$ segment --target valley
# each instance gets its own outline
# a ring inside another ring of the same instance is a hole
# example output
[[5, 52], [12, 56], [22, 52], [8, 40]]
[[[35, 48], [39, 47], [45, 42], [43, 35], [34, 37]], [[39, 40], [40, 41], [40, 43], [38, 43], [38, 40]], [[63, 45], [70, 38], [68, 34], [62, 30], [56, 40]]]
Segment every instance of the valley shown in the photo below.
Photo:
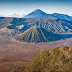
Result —
[[8, 72], [14, 68], [18, 66], [27, 65], [31, 62], [34, 57], [35, 57], [41, 52], [45, 50], [49, 50], [60, 46], [66, 46], [71, 47], [72, 45], [72, 38], [70, 38], [63, 40], [55, 41], [51, 42], [39, 43], [30, 43], [17, 41], [8, 37], [4, 36], [0, 36], [0, 71], [3, 72]]

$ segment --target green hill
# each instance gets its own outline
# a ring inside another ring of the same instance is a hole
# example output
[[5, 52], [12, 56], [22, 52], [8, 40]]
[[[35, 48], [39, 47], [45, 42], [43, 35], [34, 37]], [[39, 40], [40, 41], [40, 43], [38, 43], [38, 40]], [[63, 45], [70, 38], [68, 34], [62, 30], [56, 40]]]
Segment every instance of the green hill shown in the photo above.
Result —
[[72, 47], [57, 47], [57, 48], [50, 50], [44, 51], [42, 52], [34, 58], [32, 62], [23, 70], [21, 71], [14, 70], [11, 72], [72, 72]]

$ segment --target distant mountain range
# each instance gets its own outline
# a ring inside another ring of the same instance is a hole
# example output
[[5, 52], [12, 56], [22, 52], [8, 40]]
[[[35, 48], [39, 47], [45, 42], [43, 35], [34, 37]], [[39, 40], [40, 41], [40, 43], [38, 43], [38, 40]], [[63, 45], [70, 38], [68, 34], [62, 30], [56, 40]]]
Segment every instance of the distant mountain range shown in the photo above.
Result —
[[64, 20], [72, 21], [72, 17], [64, 14], [55, 13], [51, 14], [48, 14], [39, 9], [36, 10], [25, 16], [23, 17], [25, 18], [29, 18], [42, 19], [51, 19], [60, 18]]
[[[16, 18], [55, 19], [55, 18], [59, 18], [64, 20], [72, 21], [72, 16], [66, 15], [66, 14], [59, 14], [59, 13], [48, 14], [39, 9], [37, 9], [34, 11], [28, 14], [28, 15], [22, 14], [22, 15], [16, 14], [16, 13], [13, 13], [13, 14], [7, 16], [7, 17], [16, 17]], [[3, 18], [4, 16], [2, 16]], [[5, 17], [6, 17], [6, 16]]]

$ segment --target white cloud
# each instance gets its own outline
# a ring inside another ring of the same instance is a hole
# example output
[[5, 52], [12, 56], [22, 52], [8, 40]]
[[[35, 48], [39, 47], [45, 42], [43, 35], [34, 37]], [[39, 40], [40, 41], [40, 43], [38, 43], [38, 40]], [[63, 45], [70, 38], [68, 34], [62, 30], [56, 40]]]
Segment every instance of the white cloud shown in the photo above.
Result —
[[21, 14], [11, 13], [12, 14], [7, 15], [9, 14], [4, 15], [6, 14], [1, 14], [0, 17], [15, 17], [20, 18], [25, 16], [25, 14]]

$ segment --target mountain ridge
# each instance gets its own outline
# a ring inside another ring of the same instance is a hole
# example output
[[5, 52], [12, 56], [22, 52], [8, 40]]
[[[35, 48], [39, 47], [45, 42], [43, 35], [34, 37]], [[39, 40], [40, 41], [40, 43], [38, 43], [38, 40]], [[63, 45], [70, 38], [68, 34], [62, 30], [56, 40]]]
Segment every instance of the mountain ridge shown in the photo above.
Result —
[[[24, 15], [20, 15], [13, 13], [15, 14], [7, 16], [7, 17], [11, 16], [9, 17], [14, 17], [25, 18], [29, 18], [42, 19], [51, 19], [60, 18], [64, 20], [71, 21], [72, 21], [72, 16], [70, 16], [66, 14], [54, 13], [50, 14], [46, 13], [43, 11], [39, 9], [37, 9], [35, 10], [30, 13], [26, 15], [22, 14]], [[3, 15], [3, 17], [4, 17], [4, 16]]]
[[[5, 18], [1, 21], [0, 22], [0, 33], [2, 36], [5, 32], [5, 34], [13, 35], [19, 34], [22, 33], [31, 27], [36, 26], [42, 27], [43, 28], [50, 32], [52, 32], [56, 34], [67, 34], [65, 33], [69, 34], [67, 33], [72, 33], [72, 22], [70, 21], [64, 20], [59, 18], [53, 19], [34, 19], [20, 18]], [[8, 29], [12, 31], [11, 33], [12, 34], [8, 33], [9, 32]], [[5, 27], [6, 27], [6, 28], [5, 29]], [[2, 30], [2, 28], [3, 28], [3, 29]]]
[[55, 13], [51, 14], [48, 14], [39, 9], [37, 9], [27, 15], [23, 17], [25, 18], [29, 18], [42, 19], [49, 19], [60, 18], [65, 20], [72, 21], [72, 17], [68, 15], [64, 14]]

